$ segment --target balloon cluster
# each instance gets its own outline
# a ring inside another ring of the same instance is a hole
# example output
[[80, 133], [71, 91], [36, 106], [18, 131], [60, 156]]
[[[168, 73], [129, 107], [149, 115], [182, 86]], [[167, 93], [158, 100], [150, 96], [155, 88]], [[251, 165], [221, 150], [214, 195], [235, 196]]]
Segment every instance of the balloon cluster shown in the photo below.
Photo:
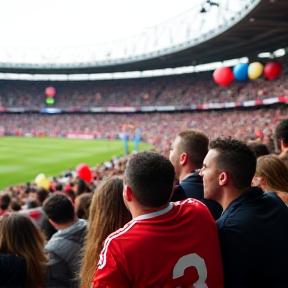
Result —
[[258, 62], [254, 62], [250, 64], [246, 63], [241, 63], [236, 65], [233, 69], [228, 67], [220, 67], [215, 70], [213, 74], [213, 78], [216, 83], [222, 86], [227, 86], [235, 79], [239, 81], [255, 80], [260, 77], [263, 73], [266, 78], [270, 80], [277, 78], [280, 74], [282, 70], [281, 64], [277, 62], [269, 62], [264, 66]]
[[51, 105], [55, 103], [54, 97], [56, 94], [56, 89], [54, 87], [50, 86], [45, 89], [46, 100], [46, 104]]

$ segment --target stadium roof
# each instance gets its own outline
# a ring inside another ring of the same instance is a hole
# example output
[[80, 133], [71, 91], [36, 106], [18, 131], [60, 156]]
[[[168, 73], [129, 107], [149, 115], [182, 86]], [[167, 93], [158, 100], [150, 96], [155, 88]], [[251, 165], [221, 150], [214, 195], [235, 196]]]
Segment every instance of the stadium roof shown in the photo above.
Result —
[[[250, 61], [257, 59], [257, 55], [262, 52], [272, 52], [280, 48], [284, 48], [288, 47], [288, 0], [261, 0], [257, 6], [251, 11], [241, 20], [227, 30], [223, 29], [223, 32], [212, 37], [209, 33], [202, 35], [204, 41], [191, 45], [183, 45], [182, 49], [169, 50], [165, 53], [152, 54], [144, 59], [139, 57], [139, 60], [134, 58], [133, 61], [125, 61], [108, 65], [96, 66], [79, 65], [79, 67], [68, 66], [55, 69], [53, 66], [44, 68], [32, 66], [18, 66], [0, 65], [0, 72], [9, 73], [27, 73], [31, 74], [35, 73], [44, 74], [70, 74], [93, 73], [109, 73], [114, 72], [137, 71], [178, 67], [195, 65], [244, 57], [249, 57]], [[208, 17], [208, 13], [204, 11], [202, 14]], [[250, 1], [252, 4], [259, 1]]]

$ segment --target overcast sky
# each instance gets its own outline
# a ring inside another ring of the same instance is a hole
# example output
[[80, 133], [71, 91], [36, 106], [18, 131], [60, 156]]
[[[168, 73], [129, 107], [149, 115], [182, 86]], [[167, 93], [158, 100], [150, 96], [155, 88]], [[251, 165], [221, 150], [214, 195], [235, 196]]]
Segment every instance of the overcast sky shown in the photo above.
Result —
[[0, 46], [9, 44], [20, 46], [42, 46], [67, 45], [92, 44], [126, 37], [139, 33], [142, 29], [156, 25], [177, 16], [191, 8], [204, 2], [203, 0], [179, 0], [175, 1], [167, 0], [77, 0], [0, 0]]

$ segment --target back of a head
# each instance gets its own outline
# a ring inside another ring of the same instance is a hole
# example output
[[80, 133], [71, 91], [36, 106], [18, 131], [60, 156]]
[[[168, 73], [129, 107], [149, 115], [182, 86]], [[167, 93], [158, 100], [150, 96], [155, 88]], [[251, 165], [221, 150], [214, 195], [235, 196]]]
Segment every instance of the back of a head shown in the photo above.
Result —
[[203, 132], [193, 129], [186, 129], [188, 130], [181, 131], [177, 136], [181, 138], [180, 146], [181, 152], [185, 152], [188, 156], [191, 163], [192, 163], [197, 167], [201, 168], [203, 163], [203, 161], [208, 152], [209, 140], [209, 139]]
[[56, 186], [56, 191], [62, 191], [63, 189], [63, 185], [61, 183], [57, 183]]
[[[76, 196], [74, 190], [72, 189], [68, 189], [66, 192], [66, 194], [74, 204]], [[79, 196], [82, 195], [81, 193]], [[86, 194], [88, 193], [83, 193]]]
[[[75, 204], [77, 207], [76, 212], [78, 218], [83, 219], [88, 219], [89, 215], [89, 211], [92, 200], [93, 194], [91, 193], [84, 193], [76, 197]], [[77, 205], [76, 204], [77, 202]]]
[[288, 144], [288, 119], [285, 119], [279, 122], [278, 122], [275, 128], [275, 135], [276, 139], [280, 141], [281, 140], [286, 144]]
[[19, 198], [15, 197], [13, 197], [11, 201], [11, 204], [10, 205], [12, 210], [15, 211], [20, 211], [21, 209], [21, 202]]
[[38, 203], [34, 200], [29, 200], [27, 203], [27, 207], [28, 209], [32, 209], [38, 207], [39, 207]]
[[2, 196], [1, 194], [0, 201], [0, 208], [3, 210], [9, 209], [8, 208], [11, 202], [11, 196], [8, 194], [3, 194]]
[[48, 196], [49, 195], [48, 191], [43, 188], [38, 188], [36, 192], [38, 204], [42, 206], [43, 204], [43, 203]]
[[256, 173], [256, 175], [264, 178], [267, 182], [268, 187], [274, 191], [277, 191], [288, 192], [288, 170], [287, 168], [281, 160], [277, 157], [273, 155], [268, 155], [260, 157], [257, 161]]
[[0, 222], [0, 253], [10, 253], [14, 254], [14, 253], [22, 255], [22, 251], [24, 251], [34, 245], [38, 244], [33, 242], [40, 239], [41, 245], [44, 244], [44, 238], [39, 236], [40, 232], [33, 222], [28, 216], [18, 213], [11, 213], [8, 215], [4, 215]]
[[232, 138], [220, 139], [222, 138], [218, 138], [210, 142], [210, 149], [215, 149], [218, 153], [216, 160], [216, 165], [218, 170], [227, 172], [230, 176], [232, 180], [234, 187], [238, 189], [243, 189], [251, 186], [251, 182], [254, 176], [256, 167], [256, 158], [253, 151], [243, 142]]
[[44, 204], [44, 205], [43, 209], [47, 216], [47, 217], [53, 221], [58, 224], [66, 224], [73, 221], [75, 216], [74, 213], [74, 208], [71, 202], [67, 196], [62, 194], [56, 194], [47, 199], [47, 200]]
[[83, 194], [81, 193], [91, 192], [91, 190], [88, 186], [86, 182], [80, 178], [78, 178], [77, 183], [78, 184], [77, 187], [77, 193], [76, 191], [77, 196]]
[[134, 155], [127, 165], [125, 173], [125, 182], [132, 190], [135, 197], [141, 206], [146, 207], [155, 208], [160, 207], [168, 203], [171, 197], [175, 175], [174, 168], [170, 161], [163, 156], [151, 151], [145, 151]]
[[17, 213], [11, 213], [11, 214], [3, 216], [0, 222], [0, 254], [15, 254], [24, 258], [26, 263], [27, 279], [26, 287], [43, 287], [44, 276], [43, 275], [43, 266], [46, 261], [43, 248], [45, 240], [40, 230], [35, 225], [29, 217], [25, 215]]
[[254, 153], [256, 157], [257, 158], [258, 158], [265, 155], [269, 155], [269, 151], [266, 145], [262, 143], [257, 143], [256, 142], [248, 144], [248, 146]]

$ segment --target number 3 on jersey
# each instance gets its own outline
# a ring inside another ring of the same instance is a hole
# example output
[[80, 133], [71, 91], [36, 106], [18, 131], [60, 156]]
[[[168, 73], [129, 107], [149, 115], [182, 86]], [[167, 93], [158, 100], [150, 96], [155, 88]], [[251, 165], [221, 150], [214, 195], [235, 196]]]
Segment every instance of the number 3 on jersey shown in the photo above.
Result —
[[205, 283], [205, 282], [207, 278], [207, 270], [204, 259], [203, 259], [198, 255], [196, 253], [192, 253], [184, 256], [179, 259], [174, 267], [173, 272], [173, 279], [175, 279], [183, 276], [184, 274], [185, 269], [189, 267], [195, 267], [197, 271], [199, 278], [197, 282], [193, 284], [195, 288], [208, 288], [208, 287]]

